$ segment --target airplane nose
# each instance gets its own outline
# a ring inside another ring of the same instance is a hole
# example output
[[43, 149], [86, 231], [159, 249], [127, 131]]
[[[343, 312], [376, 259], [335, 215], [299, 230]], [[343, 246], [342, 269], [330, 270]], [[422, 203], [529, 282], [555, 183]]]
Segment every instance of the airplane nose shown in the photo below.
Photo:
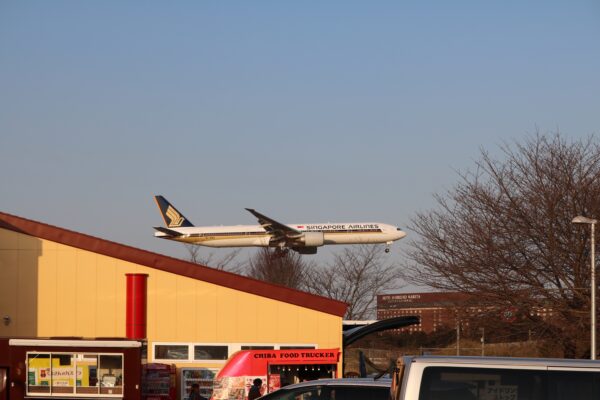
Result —
[[406, 233], [398, 228], [396, 232], [396, 240], [398, 240], [404, 238], [406, 235]]

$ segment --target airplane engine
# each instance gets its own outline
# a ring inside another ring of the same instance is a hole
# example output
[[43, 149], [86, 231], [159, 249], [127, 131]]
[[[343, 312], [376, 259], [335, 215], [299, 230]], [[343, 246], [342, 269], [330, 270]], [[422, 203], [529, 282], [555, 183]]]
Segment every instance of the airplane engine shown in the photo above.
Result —
[[324, 244], [324, 236], [323, 232], [305, 232], [300, 240], [303, 246], [310, 247], [314, 247], [323, 246]]
[[317, 247], [293, 247], [292, 249], [300, 254], [303, 254], [312, 255], [317, 253]]

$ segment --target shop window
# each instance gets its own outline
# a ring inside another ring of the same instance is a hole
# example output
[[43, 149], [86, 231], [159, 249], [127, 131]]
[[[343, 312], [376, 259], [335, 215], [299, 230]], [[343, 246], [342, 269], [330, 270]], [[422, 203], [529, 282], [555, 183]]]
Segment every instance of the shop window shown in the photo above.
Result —
[[297, 346], [280, 346], [280, 349], [283, 350], [300, 349], [315, 349], [315, 346], [304, 346], [301, 345]]
[[122, 355], [99, 355], [99, 366], [98, 373], [100, 381], [100, 394], [122, 394], [123, 382], [123, 360]]
[[74, 392], [75, 382], [75, 377], [74, 358], [72, 354], [57, 354], [53, 353], [51, 357], [51, 392], [54, 394], [66, 394]]
[[77, 373], [76, 384], [76, 393], [81, 394], [99, 394], [98, 383], [98, 354], [76, 354], [75, 356]]
[[27, 355], [28, 376], [27, 381], [27, 392], [33, 394], [45, 394], [50, 393], [51, 375], [51, 370], [50, 353], [32, 353]]
[[241, 346], [241, 350], [274, 350], [274, 346], [255, 346], [250, 345], [246, 346]]
[[155, 345], [154, 359], [171, 360], [189, 360], [189, 349], [188, 345]]
[[65, 397], [81, 395], [95, 395], [118, 396], [123, 394], [123, 354], [67, 353], [36, 353], [32, 352], [27, 354], [27, 366], [28, 370], [27, 385], [27, 394], [31, 396], [44, 396]]
[[228, 346], [221, 346], [199, 345], [194, 345], [194, 360], [227, 360], [228, 356]]

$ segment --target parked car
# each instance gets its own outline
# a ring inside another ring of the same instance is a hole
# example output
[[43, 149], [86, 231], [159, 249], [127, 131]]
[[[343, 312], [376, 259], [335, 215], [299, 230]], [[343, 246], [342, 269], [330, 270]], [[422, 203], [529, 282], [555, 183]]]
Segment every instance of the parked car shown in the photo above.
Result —
[[596, 400], [600, 398], [600, 361], [532, 358], [459, 357], [431, 356], [401, 357], [393, 374], [393, 380], [390, 398], [394, 400], [487, 400], [491, 399], [528, 400]]
[[260, 400], [388, 400], [390, 395], [391, 379], [353, 378], [344, 378], [342, 379], [323, 379], [303, 382], [286, 386], [278, 390], [260, 397]]

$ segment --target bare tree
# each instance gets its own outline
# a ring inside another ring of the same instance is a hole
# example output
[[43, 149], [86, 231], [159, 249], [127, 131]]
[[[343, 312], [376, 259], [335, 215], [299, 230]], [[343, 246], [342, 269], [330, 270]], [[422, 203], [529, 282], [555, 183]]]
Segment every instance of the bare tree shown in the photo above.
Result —
[[275, 249], [265, 248], [261, 248], [252, 256], [248, 262], [248, 268], [247, 275], [254, 278], [269, 282], [278, 284], [297, 289], [304, 289], [305, 285], [305, 278], [308, 270], [312, 269], [312, 263], [307, 261], [299, 254], [293, 251], [289, 251], [284, 253], [278, 253]]
[[345, 248], [342, 252], [335, 254], [332, 262], [321, 268], [312, 268], [307, 284], [309, 291], [318, 294], [348, 303], [349, 307], [344, 319], [365, 319], [374, 317], [376, 295], [391, 289], [399, 289], [399, 283], [397, 279], [399, 275], [398, 267], [387, 260], [387, 256], [380, 245], [359, 245]]
[[220, 270], [224, 270], [235, 273], [240, 273], [244, 268], [244, 263], [238, 260], [241, 249], [237, 249], [229, 252], [221, 257], [217, 257], [212, 251], [207, 254], [201, 254], [200, 246], [193, 244], [185, 244], [186, 249], [188, 252], [188, 260], [191, 262], [214, 268]]
[[410, 228], [418, 233], [421, 239], [413, 242], [404, 276], [411, 282], [439, 289], [471, 293], [481, 310], [497, 310], [499, 316], [506, 309], [515, 312], [514, 329], [520, 329], [522, 334], [533, 329], [534, 335], [561, 347], [566, 357], [584, 357], [589, 355], [590, 299], [589, 230], [572, 224], [571, 219], [577, 215], [600, 218], [600, 149], [594, 137], [568, 142], [559, 134], [543, 135], [538, 133], [521, 143], [504, 144], [501, 148], [504, 159], [499, 161], [483, 150], [474, 172], [460, 174], [459, 182], [445, 194], [436, 196], [437, 209], [417, 214]]

